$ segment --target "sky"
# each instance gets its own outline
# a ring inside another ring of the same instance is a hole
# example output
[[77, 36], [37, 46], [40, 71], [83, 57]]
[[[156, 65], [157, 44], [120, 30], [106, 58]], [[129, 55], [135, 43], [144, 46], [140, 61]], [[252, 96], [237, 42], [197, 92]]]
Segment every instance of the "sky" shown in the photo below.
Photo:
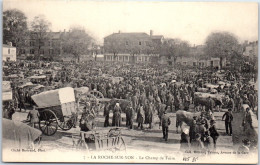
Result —
[[122, 32], [144, 32], [148, 34], [153, 30], [154, 35], [162, 35], [166, 38], [177, 38], [188, 41], [192, 45], [199, 45], [204, 44], [207, 37], [211, 32], [226, 31], [233, 33], [241, 43], [245, 40], [254, 41], [258, 39], [258, 7], [257, 3], [227, 2], [191, 2], [147, 1], [138, 2], [136, 1], [101, 1], [79, 0], [3, 0], [3, 11], [15, 8], [20, 10], [25, 13], [30, 23], [36, 15], [45, 15], [46, 19], [52, 23], [51, 31], [67, 31], [74, 26], [79, 26], [84, 27], [101, 45], [103, 42], [103, 38], [113, 33]]

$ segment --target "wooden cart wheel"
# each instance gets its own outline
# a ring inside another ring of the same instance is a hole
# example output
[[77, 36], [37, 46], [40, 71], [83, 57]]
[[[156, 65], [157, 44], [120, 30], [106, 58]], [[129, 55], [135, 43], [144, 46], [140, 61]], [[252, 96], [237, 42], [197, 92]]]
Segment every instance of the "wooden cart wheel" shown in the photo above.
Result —
[[78, 107], [78, 110], [82, 112], [84, 107], [85, 106], [87, 102], [89, 102], [93, 105], [95, 103], [99, 104], [99, 101], [98, 100], [94, 95], [90, 94], [84, 94], [80, 95], [80, 96], [77, 103]]
[[66, 131], [71, 129], [74, 125], [76, 121], [76, 116], [64, 116], [64, 118], [63, 122], [59, 122], [58, 126], [63, 130], [65, 130]]
[[[104, 99], [104, 95], [100, 92], [96, 90], [91, 90], [93, 91], [88, 92], [93, 95], [99, 100], [103, 100]], [[99, 101], [97, 104], [99, 108], [99, 110], [103, 109], [104, 108], [104, 104], [103, 104]]]
[[91, 90], [93, 91], [88, 92], [93, 95], [97, 98], [99, 99], [103, 99], [104, 97], [102, 93], [96, 90]]
[[48, 136], [54, 135], [56, 133], [58, 126], [58, 121], [56, 116], [54, 112], [50, 110], [45, 110], [40, 112], [40, 116], [39, 127], [43, 134], [47, 135]]

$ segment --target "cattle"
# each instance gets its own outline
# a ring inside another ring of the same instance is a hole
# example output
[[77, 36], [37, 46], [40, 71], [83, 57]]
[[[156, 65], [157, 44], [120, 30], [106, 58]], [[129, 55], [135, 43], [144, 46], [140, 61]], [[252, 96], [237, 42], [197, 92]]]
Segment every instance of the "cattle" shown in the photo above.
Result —
[[[189, 126], [191, 126], [193, 122], [193, 117], [195, 116], [199, 117], [203, 112], [196, 112], [196, 113], [184, 111], [185, 110], [178, 110], [176, 113], [176, 130], [178, 134], [178, 127], [182, 127], [183, 122], [187, 124]], [[214, 118], [213, 113], [209, 112], [210, 113], [204, 112], [206, 116], [205, 116], [207, 120], [215, 119]]]
[[199, 92], [195, 92], [194, 95], [194, 105], [197, 106], [200, 104], [203, 105], [208, 106], [208, 101], [209, 95], [215, 102], [216, 107], [217, 105], [221, 107], [223, 105], [223, 101], [225, 96], [221, 94], [215, 94], [205, 93]]

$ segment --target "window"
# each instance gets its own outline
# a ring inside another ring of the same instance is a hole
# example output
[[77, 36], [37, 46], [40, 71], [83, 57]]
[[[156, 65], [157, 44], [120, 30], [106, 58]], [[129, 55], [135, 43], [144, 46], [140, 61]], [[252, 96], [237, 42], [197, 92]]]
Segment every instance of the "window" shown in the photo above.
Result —
[[10, 54], [10, 47], [8, 50], [8, 54]]
[[123, 57], [121, 56], [119, 56], [119, 61], [123, 61]]
[[142, 44], [140, 40], [139, 43], [140, 46]]
[[34, 46], [34, 41], [30, 41], [30, 46]]
[[129, 44], [127, 40], [126, 43], [127, 47]]
[[30, 54], [34, 54], [34, 49], [30, 49]]

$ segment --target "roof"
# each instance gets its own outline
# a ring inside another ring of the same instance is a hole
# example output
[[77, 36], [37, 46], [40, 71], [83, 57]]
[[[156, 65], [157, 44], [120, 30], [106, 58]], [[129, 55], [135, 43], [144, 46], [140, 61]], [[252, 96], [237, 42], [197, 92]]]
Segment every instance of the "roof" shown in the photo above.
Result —
[[150, 37], [153, 39], [162, 39], [163, 37], [163, 35], [154, 35]]
[[133, 32], [135, 33], [114, 33], [106, 37], [105, 36], [105, 40], [107, 38], [115, 37], [120, 38], [149, 38], [150, 36], [148, 34], [144, 33], [140, 32], [142, 33], [138, 32], [140, 33], [136, 32]]
[[[64, 35], [69, 33], [67, 32], [47, 32], [47, 36], [51, 39], [60, 39], [62, 35], [63, 37]], [[35, 38], [34, 33], [35, 35], [35, 32], [31, 32], [31, 36], [30, 34], [29, 38], [34, 39]]]
[[3, 47], [8, 48], [16, 48], [14, 46], [6, 45], [8, 44], [3, 44]]

